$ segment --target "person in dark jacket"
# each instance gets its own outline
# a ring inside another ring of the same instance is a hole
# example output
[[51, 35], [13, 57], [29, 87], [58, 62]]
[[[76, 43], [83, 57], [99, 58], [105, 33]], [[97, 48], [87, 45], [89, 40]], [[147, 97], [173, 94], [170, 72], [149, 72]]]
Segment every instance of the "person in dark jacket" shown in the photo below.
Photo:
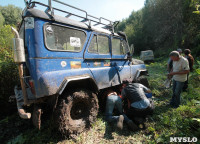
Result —
[[186, 49], [184, 50], [185, 58], [188, 60], [189, 64], [190, 71], [193, 71], [194, 59], [192, 55], [191, 56], [191, 51], [188, 49]]
[[[189, 49], [185, 49], [184, 51], [185, 57], [188, 61], [190, 70], [191, 73], [193, 71], [194, 59], [192, 55], [191, 56], [191, 51]], [[188, 87], [188, 84], [189, 72], [187, 75], [187, 79], [184, 84], [183, 88], [183, 92], [184, 90], [185, 92]]]
[[154, 104], [152, 100], [147, 98], [145, 94], [146, 93], [151, 93], [151, 90], [146, 87], [143, 85], [139, 83], [130, 83], [126, 80], [124, 80], [123, 83], [122, 97], [127, 99], [130, 103], [130, 106], [127, 111], [127, 116], [132, 119], [134, 119], [136, 117], [144, 118], [148, 115], [149, 115], [153, 114], [154, 106]]

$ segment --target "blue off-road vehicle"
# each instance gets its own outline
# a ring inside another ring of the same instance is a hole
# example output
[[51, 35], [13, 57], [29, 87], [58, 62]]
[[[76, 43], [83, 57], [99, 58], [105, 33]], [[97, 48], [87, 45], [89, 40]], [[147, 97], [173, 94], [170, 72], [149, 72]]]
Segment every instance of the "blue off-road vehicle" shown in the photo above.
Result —
[[[143, 61], [132, 59], [133, 47], [129, 47], [126, 35], [122, 32], [115, 33], [114, 30], [118, 22], [113, 22], [104, 18], [98, 18], [90, 15], [85, 11], [56, 0], [52, 0], [56, 3], [66, 6], [66, 10], [59, 9], [52, 6], [52, 1], [48, 0], [48, 5], [34, 1], [25, 1], [26, 7], [23, 12], [22, 21], [18, 31], [12, 28], [17, 37], [13, 39], [14, 49], [14, 61], [18, 64], [21, 86], [15, 86], [15, 95], [17, 102], [18, 111], [20, 116], [25, 119], [33, 118], [33, 124], [39, 129], [41, 125], [41, 117], [44, 108], [48, 107], [54, 117], [55, 124], [63, 135], [67, 135], [79, 133], [90, 126], [95, 120], [97, 116], [100, 102], [102, 103], [101, 93], [107, 88], [115, 87], [120, 85], [125, 78], [131, 81], [147, 81], [141, 76], [148, 74]], [[83, 13], [84, 16], [79, 15], [66, 11], [68, 8], [72, 8]], [[34, 109], [31, 114], [24, 110], [29, 106]], [[59, 16], [54, 13], [57, 11], [67, 16]], [[34, 7], [45, 7], [45, 11], [39, 10]], [[71, 17], [77, 17], [74, 21]], [[76, 20], [81, 17], [81, 21]], [[104, 107], [105, 103], [101, 105]]]

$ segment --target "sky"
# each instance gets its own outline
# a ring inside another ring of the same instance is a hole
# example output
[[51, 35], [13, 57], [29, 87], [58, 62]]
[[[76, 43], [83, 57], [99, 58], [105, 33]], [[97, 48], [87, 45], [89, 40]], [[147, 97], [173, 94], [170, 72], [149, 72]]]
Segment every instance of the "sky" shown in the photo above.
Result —
[[[88, 14], [98, 17], [103, 17], [112, 21], [121, 20], [125, 18], [129, 17], [129, 16], [133, 10], [136, 11], [140, 9], [144, 6], [144, 1], [146, 0], [58, 0], [64, 2], [70, 5], [72, 5], [79, 8], [84, 10], [88, 12]], [[0, 0], [0, 4], [1, 6], [5, 6], [9, 4], [13, 4], [14, 5], [22, 8], [23, 9], [25, 7], [24, 0]], [[67, 8], [55, 2], [52, 2], [53, 7], [57, 7], [64, 10], [71, 11], [77, 13], [79, 13], [79, 15], [84, 15], [84, 13], [80, 13], [69, 8]], [[46, 4], [48, 3], [48, 0], [36, 0], [34, 1], [39, 1]], [[43, 9], [42, 7], [38, 7], [38, 9]], [[57, 14], [61, 15], [60, 13]], [[35, 0], [31, 0], [33, 1]]]

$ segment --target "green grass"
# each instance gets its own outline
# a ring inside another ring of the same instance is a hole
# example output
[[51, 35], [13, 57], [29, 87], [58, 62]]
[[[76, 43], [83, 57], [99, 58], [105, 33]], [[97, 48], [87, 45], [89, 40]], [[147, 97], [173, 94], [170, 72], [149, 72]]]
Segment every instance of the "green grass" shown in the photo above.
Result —
[[[103, 120], [103, 114], [99, 114], [97, 121], [93, 124], [90, 130], [81, 133], [80, 135], [73, 139], [67, 140], [61, 140], [60, 136], [55, 131], [50, 125], [50, 121], [48, 121], [43, 125], [42, 129], [38, 131], [28, 124], [27, 128], [22, 130], [17, 134], [9, 139], [4, 141], [10, 143], [14, 144], [19, 143], [49, 143], [47, 144], [57, 143], [61, 144], [68, 143], [80, 143], [85, 144], [108, 143], [112, 144], [119, 143], [147, 143], [151, 144], [160, 143], [169, 143], [170, 137], [197, 137], [200, 143], [200, 124], [199, 120], [200, 116], [200, 75], [195, 72], [191, 73], [190, 75], [188, 92], [183, 92], [181, 95], [182, 99], [180, 108], [174, 109], [168, 106], [169, 101], [171, 97], [172, 93], [171, 89], [165, 89], [163, 84], [167, 74], [166, 69], [166, 65], [167, 59], [163, 60], [160, 60], [147, 66], [150, 75], [148, 78], [151, 88], [154, 94], [153, 98], [156, 106], [154, 115], [148, 119], [146, 123], [147, 129], [136, 132], [129, 131], [125, 124], [123, 131], [116, 130], [114, 125], [110, 125]], [[7, 118], [4, 120], [0, 121], [0, 126], [3, 125], [10, 123], [8, 122], [18, 123], [19, 119], [12, 121], [12, 118]], [[13, 116], [17, 118], [17, 115]], [[22, 125], [22, 123], [19, 124]], [[12, 133], [12, 131], [9, 132]]]

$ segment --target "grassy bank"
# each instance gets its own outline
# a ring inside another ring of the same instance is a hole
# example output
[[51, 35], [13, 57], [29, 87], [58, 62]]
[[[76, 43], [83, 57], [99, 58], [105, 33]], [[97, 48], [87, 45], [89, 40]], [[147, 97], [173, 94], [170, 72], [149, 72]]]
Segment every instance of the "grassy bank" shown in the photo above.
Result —
[[146, 130], [142, 130], [137, 132], [133, 132], [129, 131], [127, 127], [124, 128], [123, 131], [119, 131], [115, 130], [115, 126], [110, 125], [104, 121], [101, 113], [100, 113], [96, 122], [95, 122], [90, 130], [82, 133], [77, 137], [74, 138], [74, 140], [61, 140], [60, 136], [50, 127], [50, 120], [46, 120], [45, 124], [43, 120], [43, 128], [39, 131], [33, 128], [31, 121], [25, 120], [20, 119], [17, 114], [7, 118], [0, 121], [0, 139], [1, 143], [30, 143], [72, 143], [92, 144], [99, 143], [134, 143], [132, 144], [139, 143], [169, 143], [171, 137], [197, 137], [200, 143], [200, 122], [198, 121], [200, 116], [200, 76], [196, 72], [190, 73], [189, 87], [188, 91], [182, 93], [182, 104], [179, 108], [175, 109], [169, 107], [168, 104], [172, 94], [171, 89], [165, 89], [163, 84], [166, 77], [166, 63], [167, 59], [163, 60], [160, 60], [147, 66], [150, 75], [148, 78], [151, 88], [154, 94], [153, 98], [155, 102], [156, 106], [154, 115], [147, 120], [146, 126], [147, 126]]

